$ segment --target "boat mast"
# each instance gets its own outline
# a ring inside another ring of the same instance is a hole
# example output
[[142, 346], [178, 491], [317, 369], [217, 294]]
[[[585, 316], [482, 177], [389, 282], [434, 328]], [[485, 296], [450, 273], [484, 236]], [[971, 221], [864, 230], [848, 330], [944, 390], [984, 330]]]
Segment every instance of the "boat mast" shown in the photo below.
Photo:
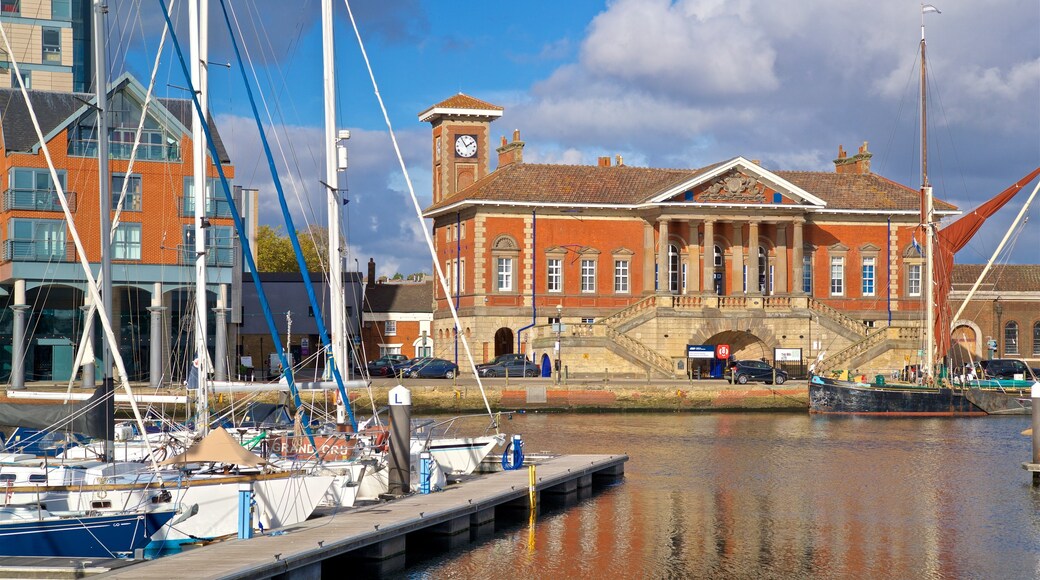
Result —
[[[342, 249], [340, 242], [340, 199], [338, 179], [338, 171], [334, 59], [333, 0], [322, 0], [323, 73], [325, 126], [324, 137], [326, 173], [325, 177], [327, 206], [330, 313], [331, 334], [327, 360], [330, 368], [335, 364], [340, 370], [346, 367], [345, 316]], [[336, 424], [341, 425], [346, 421], [345, 405], [349, 402], [338, 400]]]
[[[193, 107], [192, 113], [194, 226], [195, 238], [195, 363], [197, 367], [196, 413], [199, 433], [206, 434], [209, 426], [208, 387], [207, 305], [206, 278], [207, 255], [206, 232], [206, 152], [207, 144], [203, 124], [208, 120], [208, 76], [205, 64], [208, 57], [208, 0], [189, 0], [190, 39], [190, 58], [192, 87], [197, 91], [201, 112]], [[219, 159], [213, 159], [214, 163], [219, 163]]]
[[921, 12], [920, 69], [921, 176], [921, 223], [925, 238], [924, 251], [925, 255], [924, 292], [926, 299], [925, 303], [924, 356], [923, 366], [928, 377], [934, 377], [936, 344], [934, 333], [935, 314], [933, 242], [933, 199], [932, 188], [928, 180], [927, 167], [927, 119], [926, 96], [926, 49], [924, 15], [931, 11], [939, 12], [934, 6], [922, 4]]
[[[97, 147], [99, 175], [99, 239], [101, 254], [101, 265], [100, 276], [102, 280], [101, 299], [101, 306], [107, 314], [112, 312], [111, 248], [109, 242], [110, 238], [112, 202], [110, 190], [111, 184], [108, 143], [107, 98], [107, 71], [106, 34], [104, 18], [109, 9], [103, 0], [93, 0], [92, 23], [95, 38], [93, 55], [94, 61], [97, 126]], [[107, 341], [102, 341], [102, 383], [106, 401], [111, 400], [113, 387], [112, 376], [112, 351]], [[113, 448], [113, 437], [106, 437], [105, 443], [104, 460], [111, 461]], [[89, 384], [93, 383], [94, 365], [84, 366], [84, 373], [91, 373]], [[114, 422], [114, 417], [110, 413], [106, 420], [110, 423]]]

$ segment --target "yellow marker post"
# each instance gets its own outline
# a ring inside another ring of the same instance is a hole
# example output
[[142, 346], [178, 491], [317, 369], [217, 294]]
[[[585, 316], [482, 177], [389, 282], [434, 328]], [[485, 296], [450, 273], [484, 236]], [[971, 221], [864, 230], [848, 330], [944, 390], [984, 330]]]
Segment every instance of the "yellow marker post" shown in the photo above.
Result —
[[530, 464], [528, 468], [529, 474], [529, 502], [532, 513], [536, 512], [537, 508], [536, 472], [536, 467], [534, 464]]

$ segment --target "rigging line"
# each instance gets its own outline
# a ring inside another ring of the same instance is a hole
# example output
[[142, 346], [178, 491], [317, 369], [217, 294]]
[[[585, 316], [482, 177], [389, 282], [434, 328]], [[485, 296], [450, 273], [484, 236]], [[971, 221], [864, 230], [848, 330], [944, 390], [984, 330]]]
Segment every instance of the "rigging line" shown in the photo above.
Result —
[[[297, 407], [302, 404], [298, 390], [295, 385], [278, 331], [271, 314], [269, 306], [249, 244], [248, 238], [242, 236], [241, 240], [243, 247], [243, 255], [252, 276], [259, 300], [266, 319], [273, 343], [277, 350], [282, 366], [286, 371], [285, 376]], [[246, 231], [242, 218], [238, 210], [213, 139], [208, 123], [201, 123], [206, 136], [205, 140], [213, 159], [236, 229], [240, 234]], [[175, 32], [171, 28], [171, 36], [184, 77], [191, 84], [191, 75]], [[197, 93], [191, 92], [193, 105], [200, 116], [204, 117]], [[316, 454], [317, 448], [309, 426], [305, 423], [304, 427]], [[164, 0], [159, 0], [165, 18], [169, 24], [170, 17]]]
[[[375, 95], [378, 101], [399, 163], [407, 185], [411, 200], [427, 244], [434, 266], [434, 268], [446, 297], [451, 297], [451, 292], [435, 251], [432, 239], [422, 214], [410, 175], [404, 162], [386, 107], [379, 90], [371, 64], [348, 0], [344, 0], [345, 5], [371, 81]], [[454, 322], [459, 330], [457, 334], [461, 339], [473, 373], [482, 396], [487, 411], [497, 431], [498, 426], [491, 408], [480, 376], [476, 369], [475, 362], [453, 301], [449, 299], [446, 301], [452, 314]]]
[[[84, 274], [88, 280], [88, 287], [94, 301], [101, 302], [82, 242], [73, 224], [73, 217], [63, 188], [57, 179], [57, 173], [38, 119], [29, 97], [24, 80], [16, 60], [12, 58], [11, 64], [17, 80], [38, 140], [52, 179], [55, 183], [56, 191], [72, 236]], [[136, 418], [143, 432], [144, 424], [127, 378], [126, 369], [115, 338], [108, 313], [102, 308], [98, 311], [105, 337], [113, 352], [113, 359], [120, 374], [120, 380], [126, 392], [131, 398], [131, 404]], [[7, 53], [11, 54], [11, 46], [4, 26], [0, 23], [0, 31]]]
[[[292, 217], [285, 199], [284, 193], [268, 140], [260, 119], [253, 93], [239, 49], [225, 1], [220, 0], [231, 42], [254, 117], [276, 190], [279, 203], [287, 229], [294, 230]], [[289, 237], [301, 271], [310, 304], [316, 310], [314, 319], [318, 328], [323, 347], [329, 351], [328, 361], [353, 430], [357, 430], [357, 424], [352, 411], [340, 371], [334, 356], [328, 348], [330, 344], [329, 336], [323, 318], [320, 314], [315, 294], [297, 236], [294, 231]]]

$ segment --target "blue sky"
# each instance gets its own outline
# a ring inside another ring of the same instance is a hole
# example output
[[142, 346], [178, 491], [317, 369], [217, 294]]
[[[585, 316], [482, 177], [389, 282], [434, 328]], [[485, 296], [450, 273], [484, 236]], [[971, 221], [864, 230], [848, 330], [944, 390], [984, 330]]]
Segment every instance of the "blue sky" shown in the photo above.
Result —
[[[911, 1], [737, 0], [661, 0], [482, 2], [355, 2], [352, 6], [421, 205], [430, 203], [430, 127], [417, 121], [419, 111], [460, 91], [506, 108], [504, 116], [491, 126], [495, 139], [520, 128], [528, 162], [594, 164], [597, 156], [622, 154], [628, 165], [693, 168], [737, 156], [760, 160], [767, 169], [832, 171], [839, 144], [851, 152], [868, 140], [874, 172], [917, 189], [920, 181], [916, 104], [920, 3]], [[929, 174], [937, 195], [966, 209], [980, 204], [1040, 164], [1040, 5], [1035, 0], [937, 1], [941, 14], [927, 14], [929, 81], [931, 85]], [[300, 228], [308, 222], [324, 223], [320, 15], [316, 0], [234, 8], [274, 120], [270, 140], [283, 145], [282, 180]], [[380, 275], [431, 270], [431, 261], [341, 1], [336, 4], [338, 109], [341, 126], [352, 129], [345, 220], [351, 262], [376, 258]], [[273, 192], [238, 71], [212, 67], [210, 102], [237, 170], [236, 184], [259, 188], [265, 204], [261, 221], [279, 226]], [[146, 83], [161, 20], [154, 7], [123, 16], [134, 39], [126, 65]], [[957, 259], [961, 262], [985, 262], [1035, 183], [987, 225]], [[1035, 208], [1005, 261], [1038, 264], [1040, 209]], [[218, 0], [211, 0], [211, 62], [233, 62]], [[161, 66], [159, 93], [182, 83], [177, 64], [167, 55]]]

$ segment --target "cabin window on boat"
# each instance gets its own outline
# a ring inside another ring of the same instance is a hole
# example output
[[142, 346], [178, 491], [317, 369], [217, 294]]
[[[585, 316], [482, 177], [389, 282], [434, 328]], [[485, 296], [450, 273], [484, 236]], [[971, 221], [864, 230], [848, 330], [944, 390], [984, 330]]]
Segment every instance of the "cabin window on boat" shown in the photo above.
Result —
[[1019, 334], [1019, 330], [1018, 323], [1014, 321], [1009, 321], [1005, 326], [1004, 332], [1005, 344], [1005, 354], [1019, 354], [1018, 342]]
[[844, 256], [832, 256], [830, 262], [830, 294], [833, 296], [844, 296]]
[[44, 474], [31, 474], [29, 477], [29, 483], [47, 483], [47, 476]]
[[[113, 174], [111, 181], [111, 207], [114, 211], [117, 207], [124, 211], [142, 211], [142, 181], [140, 175], [135, 175]], [[126, 191], [121, 207], [119, 201], [125, 187]]]
[[116, 260], [141, 260], [141, 224], [137, 223], [120, 223], [117, 227], [115, 233], [112, 246], [112, 258]]
[[62, 56], [61, 41], [61, 28], [54, 28], [45, 27], [41, 29], [42, 45], [42, 58], [44, 63], [55, 64], [60, 64]]
[[5, 473], [6, 474], [0, 474], [0, 483], [11, 484], [15, 481], [17, 475], [13, 474], [9, 474]]

